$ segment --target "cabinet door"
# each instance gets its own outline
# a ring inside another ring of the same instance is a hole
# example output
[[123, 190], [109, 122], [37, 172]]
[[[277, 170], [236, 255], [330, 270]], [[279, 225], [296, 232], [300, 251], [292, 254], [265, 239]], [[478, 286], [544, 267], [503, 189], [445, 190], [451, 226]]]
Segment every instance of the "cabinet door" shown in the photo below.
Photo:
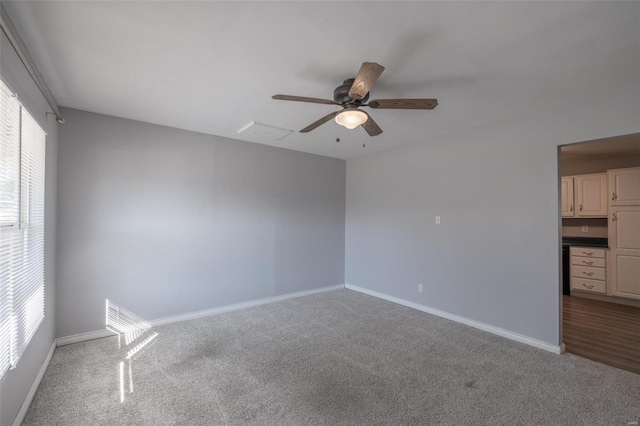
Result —
[[607, 181], [607, 173], [600, 174], [584, 175], [575, 177], [576, 197], [576, 217], [607, 217], [608, 212]]
[[561, 207], [562, 217], [574, 217], [574, 181], [573, 177], [563, 177], [561, 180]]
[[628, 169], [609, 170], [609, 181], [610, 189], [609, 193], [611, 206], [634, 205], [640, 205], [640, 168], [632, 168]]
[[609, 241], [611, 248], [611, 262], [610, 266], [611, 286], [611, 292], [612, 296], [640, 299], [640, 206], [621, 206], [619, 207], [611, 207], [611, 218], [609, 224]]

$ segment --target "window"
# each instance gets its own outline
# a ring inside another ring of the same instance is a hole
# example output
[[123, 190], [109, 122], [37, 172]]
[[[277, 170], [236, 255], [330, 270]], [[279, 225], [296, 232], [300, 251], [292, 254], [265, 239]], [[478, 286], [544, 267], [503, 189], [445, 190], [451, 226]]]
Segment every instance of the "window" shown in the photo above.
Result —
[[6, 85], [0, 79], [0, 377], [8, 368], [14, 368], [44, 316], [44, 225], [45, 161], [46, 134]]

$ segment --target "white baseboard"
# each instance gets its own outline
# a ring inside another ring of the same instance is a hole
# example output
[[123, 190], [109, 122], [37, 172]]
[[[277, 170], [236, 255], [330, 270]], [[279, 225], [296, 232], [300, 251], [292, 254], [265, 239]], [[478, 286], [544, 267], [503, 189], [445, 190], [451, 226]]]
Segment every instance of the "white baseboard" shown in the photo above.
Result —
[[367, 289], [349, 284], [345, 284], [345, 288], [372, 296], [440, 317], [472, 327], [512, 340], [554, 353], [559, 354], [564, 353], [564, 344], [559, 345], [555, 345], [525, 336], [503, 329], [443, 311], [430, 307], [405, 300]]
[[107, 329], [102, 329], [104, 330], [99, 330], [90, 332], [82, 333], [74, 335], [62, 337], [56, 339], [56, 346], [62, 346], [92, 340], [112, 336], [115, 334]]
[[152, 326], [157, 326], [196, 319], [220, 314], [253, 307], [311, 295], [335, 290], [344, 289], [344, 283], [337, 285], [320, 288], [297, 292], [276, 296], [215, 308], [184, 314], [162, 318], [149, 321]]
[[32, 401], [35, 395], [43, 377], [48, 367], [56, 347], [56, 341], [54, 340], [48, 353], [31, 387], [28, 392], [18, 413], [13, 423], [13, 426], [20, 426], [23, 422]]
[[[339, 284], [315, 289], [291, 293], [230, 305], [162, 318], [148, 321], [153, 327], [163, 325], [206, 317], [234, 311], [287, 300], [335, 290], [344, 289], [344, 284]], [[57, 346], [61, 346], [76, 343], [107, 337], [115, 335], [114, 333], [106, 329], [73, 335], [56, 339]]]

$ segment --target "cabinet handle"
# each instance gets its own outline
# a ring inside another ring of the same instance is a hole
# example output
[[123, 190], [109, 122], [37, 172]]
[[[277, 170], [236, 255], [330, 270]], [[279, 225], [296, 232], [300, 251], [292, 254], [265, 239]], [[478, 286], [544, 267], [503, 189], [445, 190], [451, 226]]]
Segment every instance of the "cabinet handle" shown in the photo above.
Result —
[[615, 212], [613, 212], [612, 215], [612, 220], [613, 222], [617, 221], [617, 216]]
[[617, 194], [614, 192], [612, 192], [611, 199], [613, 201], [617, 200]]
[[594, 288], [593, 287], [593, 285], [588, 285], [584, 283], [582, 285], [587, 288], [590, 289]]
[[591, 265], [593, 264], [593, 261], [582, 261], [582, 263], [583, 263], [590, 266]]
[[593, 272], [589, 272], [583, 271], [583, 275], [584, 274], [588, 276], [592, 276], [594, 274]]
[[592, 256], [593, 254], [593, 252], [585, 252], [583, 251], [582, 253], [588, 256]]
[[579, 206], [579, 210], [582, 211], [583, 211], [583, 206], [581, 203]]
[[570, 205], [570, 212], [573, 212], [573, 205]]

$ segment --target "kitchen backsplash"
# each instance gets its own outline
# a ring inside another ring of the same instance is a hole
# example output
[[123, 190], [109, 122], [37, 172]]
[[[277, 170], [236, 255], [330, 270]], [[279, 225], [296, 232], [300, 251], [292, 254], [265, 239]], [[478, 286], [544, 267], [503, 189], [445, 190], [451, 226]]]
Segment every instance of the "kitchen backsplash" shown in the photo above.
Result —
[[[562, 219], [562, 237], [587, 237], [608, 238], [608, 230], [607, 226], [608, 222], [607, 218], [580, 219], [576, 218], [569, 219]], [[582, 232], [582, 226], [588, 226], [588, 232]]]

